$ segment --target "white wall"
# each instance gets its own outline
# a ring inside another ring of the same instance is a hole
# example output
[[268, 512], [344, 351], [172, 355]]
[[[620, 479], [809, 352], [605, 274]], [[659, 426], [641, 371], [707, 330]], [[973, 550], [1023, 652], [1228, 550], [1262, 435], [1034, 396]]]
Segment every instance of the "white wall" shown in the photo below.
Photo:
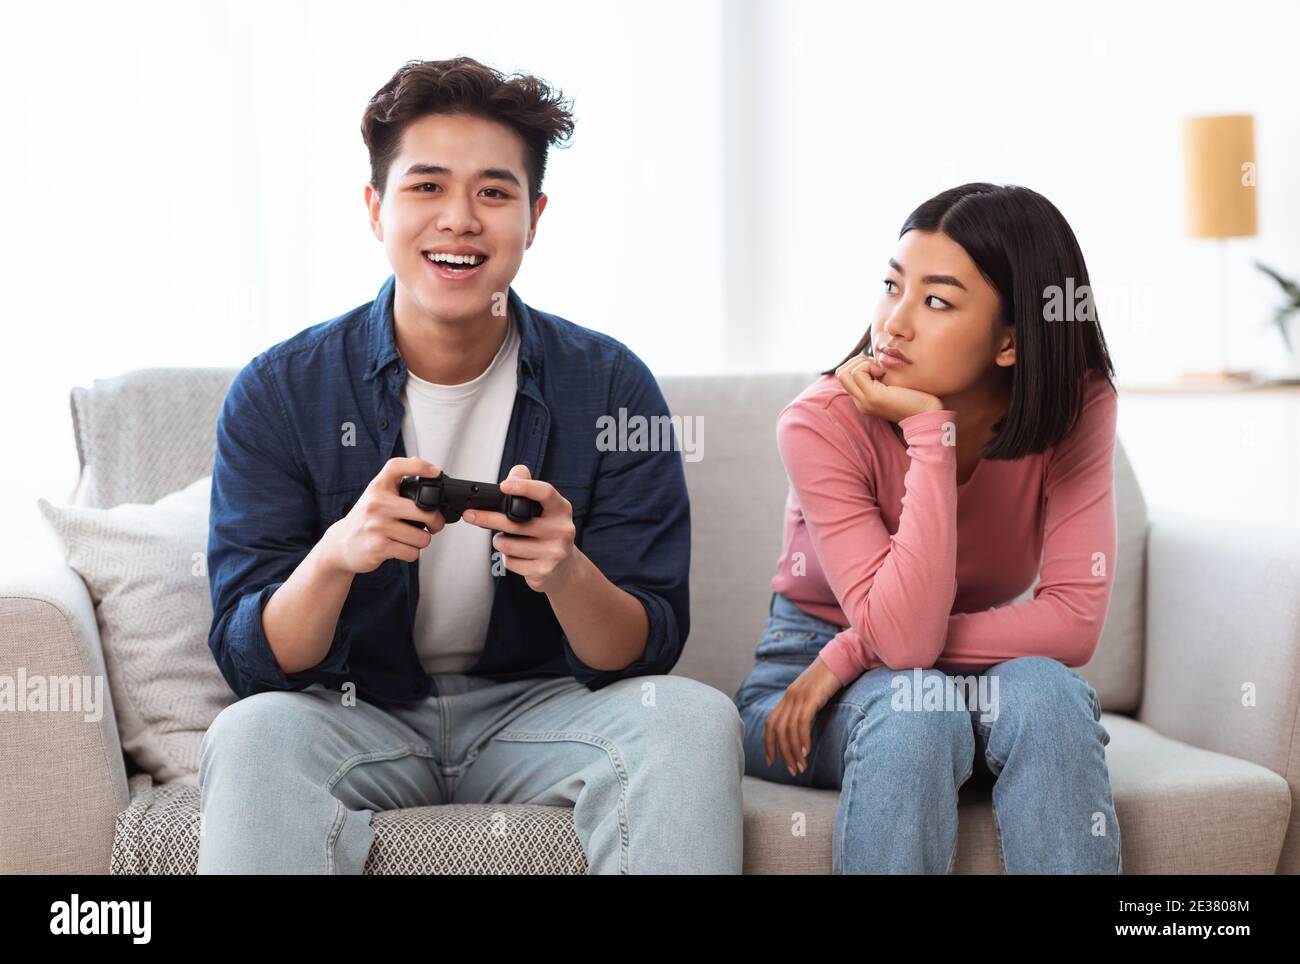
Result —
[[[844, 355], [867, 325], [865, 291], [873, 298], [906, 214], [942, 189], [976, 180], [1020, 183], [1046, 195], [1071, 222], [1087, 261], [1120, 380], [1146, 381], [1213, 364], [1217, 312], [1214, 247], [1183, 238], [1181, 119], [1190, 114], [1244, 112], [1256, 115], [1260, 236], [1231, 242], [1231, 280], [1239, 338], [1229, 363], [1251, 366], [1283, 352], [1277, 331], [1262, 328], [1277, 289], [1248, 263], [1253, 256], [1300, 277], [1300, 107], [1293, 49], [1300, 22], [1300, 4], [968, 3], [869, 4], [764, 2], [750, 67], [754, 97], [763, 105], [752, 163], [743, 167], [758, 205], [752, 276], [763, 279], [750, 317], [734, 322], [757, 329], [752, 364], [824, 368]], [[793, 270], [790, 254], [816, 257], [816, 270]]]
[[516, 286], [528, 302], [624, 339], [659, 373], [824, 368], [856, 342], [905, 214], [938, 190], [975, 179], [1026, 184], [1055, 201], [1080, 237], [1121, 381], [1142, 381], [1214, 363], [1214, 252], [1182, 237], [1180, 121], [1188, 113], [1251, 111], [1257, 120], [1261, 235], [1233, 244], [1232, 275], [1239, 338], [1229, 362], [1267, 366], [1282, 344], [1263, 324], [1275, 293], [1249, 264], [1251, 255], [1300, 276], [1300, 121], [1292, 47], [1300, 31], [1300, 4], [1149, 4], [934, 3], [906, 5], [679, 0], [648, 5], [536, 2], [41, 2], [7, 3], [0, 14], [0, 183], [6, 187], [0, 250], [4, 513], [28, 518], [35, 496], [64, 497], [76, 478], [66, 396], [70, 386], [152, 365], [237, 365], [293, 332], [370, 300], [390, 269], [367, 227], [361, 192], [369, 170], [358, 124], [367, 99], [404, 60], [468, 54], [506, 69], [523, 68], [550, 79], [574, 98], [578, 124], [571, 148], [553, 152], [545, 188], [552, 199]]

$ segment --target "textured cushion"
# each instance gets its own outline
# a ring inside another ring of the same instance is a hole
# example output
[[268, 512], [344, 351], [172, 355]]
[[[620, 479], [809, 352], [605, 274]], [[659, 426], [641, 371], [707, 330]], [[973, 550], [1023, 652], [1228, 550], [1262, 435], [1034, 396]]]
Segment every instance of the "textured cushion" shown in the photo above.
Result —
[[[573, 825], [573, 809], [560, 806], [455, 804], [375, 812], [372, 821], [375, 837], [365, 865], [364, 874], [584, 874], [588, 867]], [[192, 874], [197, 872], [200, 837], [199, 790], [193, 786], [176, 783], [155, 787], [146, 773], [131, 778], [131, 804], [118, 816], [110, 874]]]
[[215, 717], [234, 698], [210, 654], [207, 641], [211, 604], [205, 560], [208, 530], [210, 476], [206, 476], [149, 506], [127, 503], [108, 509], [54, 505], [41, 498], [37, 505], [66, 545], [68, 565], [82, 577], [94, 602], [110, 689], [124, 751], [144, 770], [161, 782], [178, 780], [195, 783], [201, 737]]

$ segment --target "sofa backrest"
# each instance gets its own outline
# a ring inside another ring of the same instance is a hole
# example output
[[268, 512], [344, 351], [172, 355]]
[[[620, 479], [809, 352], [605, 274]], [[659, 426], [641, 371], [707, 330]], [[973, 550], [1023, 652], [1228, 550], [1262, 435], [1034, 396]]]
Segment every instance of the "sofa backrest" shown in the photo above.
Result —
[[105, 509], [125, 502], [150, 503], [211, 473], [214, 463], [216, 422], [228, 388], [238, 368], [176, 367], [135, 370], [111, 379], [96, 379], [91, 388], [73, 387], [71, 394], [72, 418], [81, 473], [75, 496], [76, 503]]
[[[673, 414], [693, 420], [695, 451], [684, 453], [692, 516], [691, 630], [684, 654], [674, 672], [702, 680], [732, 695], [752, 665], [754, 650], [766, 622], [772, 577], [780, 550], [782, 519], [788, 483], [775, 443], [775, 421], [781, 409], [817, 376], [812, 373], [664, 377], [659, 380]], [[216, 421], [235, 368], [166, 368], [139, 370], [72, 390], [73, 425], [82, 472], [76, 502], [106, 508], [125, 502], [151, 502], [212, 472]], [[1145, 596], [1146, 506], [1130, 464], [1117, 440], [1116, 475], [1119, 546], [1114, 589], [1102, 642], [1094, 659], [1080, 671], [1096, 689], [1105, 710], [1133, 714], [1140, 700]], [[1016, 601], [1032, 598], [1032, 588]]]

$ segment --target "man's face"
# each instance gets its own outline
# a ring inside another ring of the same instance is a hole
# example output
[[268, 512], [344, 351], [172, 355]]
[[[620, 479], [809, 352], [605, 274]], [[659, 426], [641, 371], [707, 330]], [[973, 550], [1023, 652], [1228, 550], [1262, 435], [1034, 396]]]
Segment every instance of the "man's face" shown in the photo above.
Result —
[[[498, 314], [504, 310], [504, 295], [517, 273], [525, 250], [530, 246], [547, 197], [540, 196], [535, 206], [529, 204], [524, 141], [514, 130], [499, 122], [462, 114], [440, 114], [417, 119], [404, 130], [400, 150], [389, 169], [385, 196], [381, 199], [369, 183], [364, 192], [373, 230], [384, 245], [399, 286], [403, 287], [408, 300], [420, 313], [450, 321], [468, 321], [482, 316], [494, 307], [493, 293], [500, 293]], [[471, 264], [434, 263], [428, 257], [435, 253], [474, 256]]]
[[963, 393], [987, 378], [992, 364], [1007, 367], [1015, 362], [1012, 329], [999, 324], [999, 297], [964, 249], [943, 233], [912, 230], [902, 236], [881, 285], [882, 290], [871, 332], [875, 354], [879, 359], [881, 348], [893, 347], [905, 354], [911, 363], [898, 365], [885, 362], [884, 383], [917, 389], [942, 397]]

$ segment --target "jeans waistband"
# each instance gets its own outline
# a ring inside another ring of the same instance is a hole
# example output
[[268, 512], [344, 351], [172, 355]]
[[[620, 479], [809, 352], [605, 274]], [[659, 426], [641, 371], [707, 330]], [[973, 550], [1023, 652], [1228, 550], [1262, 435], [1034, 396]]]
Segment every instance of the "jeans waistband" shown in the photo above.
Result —
[[804, 611], [788, 598], [775, 591], [769, 605], [769, 619], [774, 617], [783, 622], [795, 624], [806, 629], [830, 635], [836, 635], [842, 631], [843, 627], [821, 619]]

